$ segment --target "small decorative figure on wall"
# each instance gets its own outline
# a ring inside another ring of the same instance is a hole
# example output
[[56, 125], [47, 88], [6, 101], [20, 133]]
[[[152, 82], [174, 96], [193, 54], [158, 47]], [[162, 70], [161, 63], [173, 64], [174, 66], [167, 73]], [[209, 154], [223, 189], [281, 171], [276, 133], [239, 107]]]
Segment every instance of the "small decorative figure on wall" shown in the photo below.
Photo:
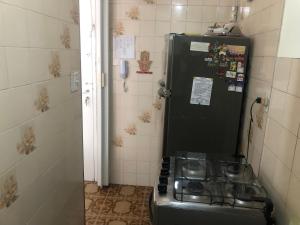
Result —
[[75, 3], [74, 2], [73, 7], [70, 12], [71, 17], [74, 23], [78, 25], [79, 23], [79, 17], [80, 19], [79, 14], [79, 8], [77, 4]]
[[125, 127], [125, 132], [130, 135], [136, 135], [137, 133], [137, 129], [135, 124], [133, 124], [129, 125], [126, 129]]
[[133, 20], [138, 20], [140, 15], [139, 9], [136, 5], [135, 7], [133, 7], [126, 13], [129, 18]]
[[115, 36], [119, 36], [124, 34], [124, 27], [122, 22], [119, 22], [115, 25], [114, 30], [114, 34]]
[[151, 117], [152, 119], [151, 113], [148, 111], [146, 111], [142, 113], [139, 117], [140, 120], [144, 123], [150, 123], [151, 121]]
[[113, 140], [113, 145], [117, 147], [123, 147], [123, 143], [124, 145], [122, 136], [118, 136], [114, 138], [116, 139]]
[[0, 209], [7, 207], [9, 207], [12, 203], [16, 201], [17, 197], [17, 191], [18, 189], [16, 176], [15, 171], [13, 172], [11, 172], [2, 178], [0, 182]]
[[59, 56], [57, 52], [53, 52], [55, 53], [52, 53], [52, 61], [48, 68], [49, 68], [49, 70], [50, 74], [54, 76], [55, 78], [60, 77], [60, 73], [61, 67], [60, 60]]
[[154, 108], [158, 110], [161, 110], [162, 106], [162, 103], [160, 99], [156, 99], [156, 100], [153, 104]]
[[39, 96], [35, 103], [35, 105], [38, 111], [44, 112], [48, 110], [49, 108], [48, 103], [49, 105], [49, 99], [48, 92], [46, 88], [42, 88], [39, 94]]
[[36, 140], [34, 132], [33, 127], [29, 127], [25, 129], [24, 132], [22, 139], [22, 142], [17, 145], [17, 149], [20, 154], [24, 154], [27, 155], [34, 151], [36, 147], [34, 145]]
[[143, 0], [148, 4], [154, 4], [155, 2], [155, 0]]
[[140, 60], [138, 60], [139, 68], [140, 70], [136, 72], [142, 74], [152, 74], [152, 72], [150, 72], [151, 64], [152, 66], [152, 61], [150, 61], [150, 52], [146, 51], [142, 51], [140, 55]]
[[71, 45], [71, 40], [70, 31], [68, 27], [66, 26], [64, 29], [63, 33], [60, 37], [61, 41], [63, 45], [66, 49], [70, 49]]

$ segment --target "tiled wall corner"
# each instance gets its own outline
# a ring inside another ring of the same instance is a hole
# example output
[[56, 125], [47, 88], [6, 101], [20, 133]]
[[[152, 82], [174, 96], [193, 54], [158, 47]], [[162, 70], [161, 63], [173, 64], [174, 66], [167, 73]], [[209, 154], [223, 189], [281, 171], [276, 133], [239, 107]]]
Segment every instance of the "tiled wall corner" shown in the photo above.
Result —
[[[242, 5], [240, 23], [245, 34], [249, 36], [253, 41], [253, 49], [251, 61], [249, 91], [246, 111], [247, 115], [249, 111], [249, 106], [256, 96], [264, 97], [269, 96], [271, 100], [268, 112], [264, 113], [264, 125], [262, 129], [258, 128], [256, 123], [253, 132], [253, 138], [250, 150], [251, 162], [260, 178], [270, 193], [276, 208], [276, 217], [279, 224], [298, 224], [300, 220], [299, 215], [300, 214], [298, 201], [300, 196], [299, 185], [300, 181], [298, 173], [298, 167], [300, 160], [298, 156], [299, 148], [300, 106], [299, 89], [300, 81], [299, 79], [300, 65], [299, 59], [281, 58], [277, 57], [278, 40], [280, 31], [284, 5], [285, 0], [278, 0], [256, 1], [248, 2], [241, 0]], [[246, 140], [246, 132], [248, 128], [249, 117], [246, 115], [244, 122], [246, 124], [244, 128], [244, 147]]]

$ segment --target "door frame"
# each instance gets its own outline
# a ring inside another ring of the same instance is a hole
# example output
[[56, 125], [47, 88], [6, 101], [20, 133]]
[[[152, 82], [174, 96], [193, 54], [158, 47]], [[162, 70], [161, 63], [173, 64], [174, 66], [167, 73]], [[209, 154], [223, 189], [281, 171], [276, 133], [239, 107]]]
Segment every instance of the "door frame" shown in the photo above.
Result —
[[96, 139], [95, 148], [96, 152], [95, 163], [95, 179], [99, 186], [105, 186], [109, 185], [109, 152], [110, 128], [109, 130], [110, 118], [109, 114], [110, 110], [110, 106], [109, 102], [110, 96], [110, 83], [111, 85], [110, 76], [110, 58], [109, 49], [110, 44], [109, 37], [109, 0], [102, 0], [100, 1], [96, 1], [96, 23], [95, 21], [96, 32], [95, 36], [96, 40], [96, 77], [97, 81], [96, 114], [96, 134], [95, 132]]
[[[91, 23], [89, 29], [92, 31], [87, 35], [90, 35], [91, 47], [91, 65], [90, 63], [93, 78], [92, 79], [92, 88], [91, 93], [92, 97], [93, 125], [92, 131], [93, 139], [93, 149], [92, 158], [85, 163], [93, 163], [93, 176], [88, 180], [93, 180], [100, 186], [107, 186], [109, 183], [109, 144], [110, 136], [109, 123], [110, 119], [109, 116], [110, 106], [109, 101], [111, 88], [110, 87], [111, 82], [109, 76], [110, 72], [109, 47], [110, 42], [109, 39], [109, 0], [91, 0], [89, 1], [91, 8], [90, 14], [91, 18]], [[80, 0], [80, 3], [83, 2], [86, 0]], [[84, 168], [87, 168], [86, 164]]]

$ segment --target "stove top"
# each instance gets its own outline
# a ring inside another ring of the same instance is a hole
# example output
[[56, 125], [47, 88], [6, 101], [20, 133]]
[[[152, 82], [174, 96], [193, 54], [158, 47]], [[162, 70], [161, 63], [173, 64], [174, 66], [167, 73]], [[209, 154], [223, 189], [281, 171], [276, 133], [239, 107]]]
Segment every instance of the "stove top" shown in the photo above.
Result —
[[174, 175], [174, 196], [176, 200], [183, 202], [195, 202], [209, 204], [227, 205], [232, 207], [261, 208], [265, 207], [265, 200], [268, 198], [266, 192], [256, 179], [252, 169], [251, 165], [245, 163], [242, 159], [238, 159], [230, 157], [217, 155], [209, 155], [200, 153], [191, 153], [185, 152], [183, 153], [178, 153], [175, 158]]

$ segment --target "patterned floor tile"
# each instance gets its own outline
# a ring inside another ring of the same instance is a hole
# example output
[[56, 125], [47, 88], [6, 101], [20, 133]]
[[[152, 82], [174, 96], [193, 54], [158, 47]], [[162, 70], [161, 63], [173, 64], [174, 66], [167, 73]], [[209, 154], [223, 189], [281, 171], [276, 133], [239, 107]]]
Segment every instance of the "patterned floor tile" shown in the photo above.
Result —
[[152, 187], [143, 187], [123, 185], [110, 185], [109, 187], [101, 188], [97, 187], [96, 183], [90, 182], [85, 182], [85, 192], [86, 198], [85, 202], [86, 212], [86, 225], [151, 225], [149, 217], [148, 202], [149, 196], [152, 190]]

